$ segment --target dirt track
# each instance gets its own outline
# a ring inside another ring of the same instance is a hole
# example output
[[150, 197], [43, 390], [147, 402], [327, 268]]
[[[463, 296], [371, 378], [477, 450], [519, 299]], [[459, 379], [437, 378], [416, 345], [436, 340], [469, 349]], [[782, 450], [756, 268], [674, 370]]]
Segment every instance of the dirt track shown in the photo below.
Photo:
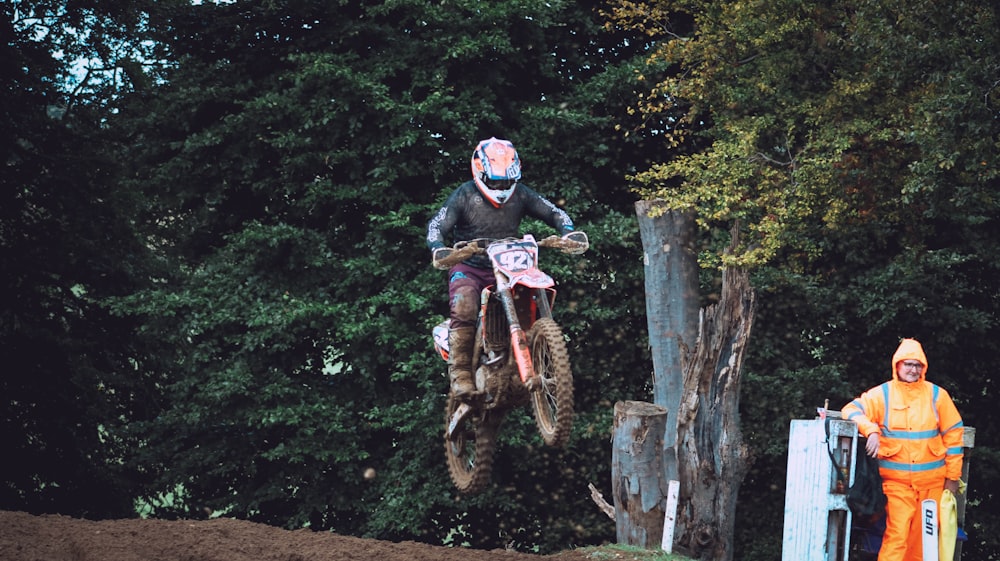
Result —
[[305, 530], [291, 531], [265, 525], [230, 519], [195, 521], [130, 520], [90, 521], [55, 515], [36, 516], [24, 513], [0, 511], [0, 560], [5, 561], [594, 561], [584, 551], [569, 551], [547, 557], [500, 550], [490, 551], [440, 547], [414, 542], [389, 542], [348, 537]]

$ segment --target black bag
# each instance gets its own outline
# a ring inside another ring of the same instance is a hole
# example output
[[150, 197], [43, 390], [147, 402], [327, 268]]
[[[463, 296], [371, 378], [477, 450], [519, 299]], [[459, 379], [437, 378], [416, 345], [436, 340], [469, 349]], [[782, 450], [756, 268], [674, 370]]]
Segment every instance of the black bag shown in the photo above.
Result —
[[[883, 490], [877, 459], [868, 455], [859, 437], [858, 445], [856, 446], [855, 469], [855, 477], [854, 484], [847, 489], [846, 498], [849, 507], [854, 515], [860, 517], [868, 517], [884, 513], [887, 500]], [[829, 419], [825, 421], [827, 436], [827, 449], [839, 480], [846, 486], [847, 482], [845, 476], [838, 467], [832, 452], [829, 448]]]
[[884, 513], [887, 500], [882, 487], [882, 482], [879, 471], [877, 459], [869, 456], [859, 442], [855, 471], [855, 482], [847, 491], [847, 503], [853, 513], [858, 517], [869, 516]]

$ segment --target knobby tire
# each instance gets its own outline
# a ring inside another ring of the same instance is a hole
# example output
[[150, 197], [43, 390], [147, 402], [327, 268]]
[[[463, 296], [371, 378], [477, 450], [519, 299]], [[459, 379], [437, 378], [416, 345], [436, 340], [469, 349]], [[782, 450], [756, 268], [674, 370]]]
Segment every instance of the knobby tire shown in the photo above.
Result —
[[573, 419], [573, 382], [568, 353], [560, 327], [550, 318], [539, 318], [528, 332], [528, 341], [535, 373], [539, 378], [539, 384], [531, 392], [531, 401], [538, 430], [545, 444], [554, 447], [561, 447], [568, 441]]
[[449, 438], [447, 434], [447, 427], [460, 402], [449, 395], [447, 402], [445, 424], [445, 451], [449, 473], [453, 483], [460, 493], [470, 495], [482, 491], [488, 484], [490, 480], [496, 445], [497, 432], [500, 420], [499, 415], [489, 411], [475, 410], [467, 414]]

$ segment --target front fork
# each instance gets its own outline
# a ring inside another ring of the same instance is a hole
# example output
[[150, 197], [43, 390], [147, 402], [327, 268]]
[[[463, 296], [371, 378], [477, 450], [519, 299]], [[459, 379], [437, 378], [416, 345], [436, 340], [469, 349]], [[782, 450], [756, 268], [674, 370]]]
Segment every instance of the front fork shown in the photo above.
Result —
[[[511, 350], [518, 368], [518, 373], [521, 380], [529, 389], [533, 389], [536, 380], [534, 368], [530, 353], [526, 332], [521, 326], [511, 287], [498, 278], [497, 286], [503, 287], [496, 290], [495, 294], [499, 299], [509, 327], [511, 346]], [[548, 290], [544, 288], [532, 289], [532, 317], [551, 317], [551, 296]], [[477, 338], [478, 343], [475, 348], [473, 364], [478, 364], [480, 352], [484, 347], [483, 343], [485, 315], [487, 311], [490, 295], [488, 291], [482, 293], [481, 308], [477, 329]]]
[[511, 288], [499, 289], [498, 294], [508, 321], [510, 333], [511, 349], [517, 365], [519, 377], [523, 383], [531, 390], [534, 383], [535, 375], [526, 333], [521, 327], [513, 299]]

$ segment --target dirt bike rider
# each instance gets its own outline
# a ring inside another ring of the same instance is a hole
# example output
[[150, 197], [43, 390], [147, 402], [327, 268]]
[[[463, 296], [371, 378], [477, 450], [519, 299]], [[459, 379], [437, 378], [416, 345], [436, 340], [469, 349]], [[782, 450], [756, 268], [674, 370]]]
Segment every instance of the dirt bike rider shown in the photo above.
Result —
[[[574, 226], [568, 214], [524, 184], [520, 184], [521, 168], [518, 155], [511, 141], [491, 137], [478, 143], [471, 158], [472, 179], [460, 185], [428, 223], [426, 243], [437, 260], [451, 252], [444, 242], [445, 234], [450, 235], [453, 243], [481, 238], [498, 239], [518, 236], [521, 219], [526, 215], [540, 219], [557, 230], [562, 237], [573, 236]], [[450, 315], [448, 360], [451, 392], [457, 397], [476, 392], [471, 365], [475, 342], [475, 327], [482, 288], [496, 283], [492, 268], [487, 255], [477, 255], [450, 268], [448, 278]]]

